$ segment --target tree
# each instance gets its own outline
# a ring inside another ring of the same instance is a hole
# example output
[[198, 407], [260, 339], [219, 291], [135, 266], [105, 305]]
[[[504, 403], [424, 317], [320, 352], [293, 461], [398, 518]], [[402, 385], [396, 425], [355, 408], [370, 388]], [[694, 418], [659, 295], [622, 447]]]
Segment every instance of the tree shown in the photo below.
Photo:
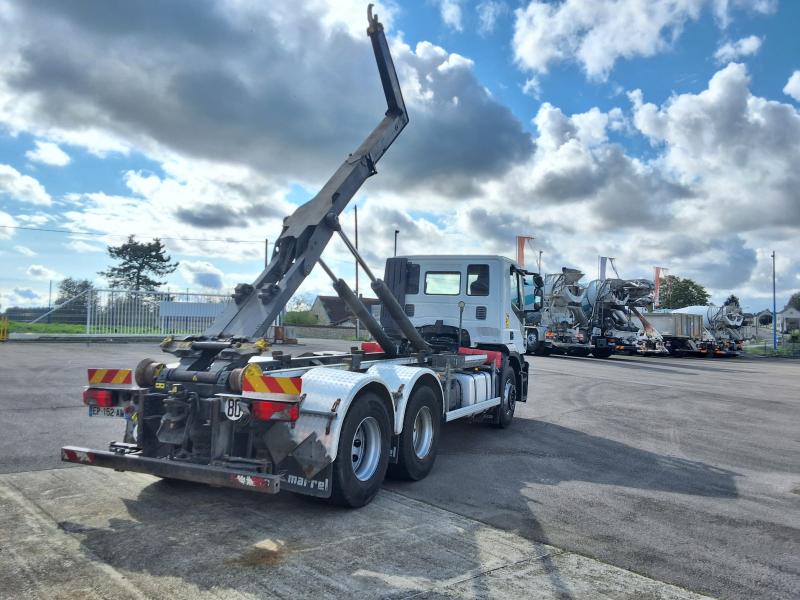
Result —
[[55, 304], [61, 304], [80, 295], [81, 297], [71, 302], [70, 305], [81, 303], [85, 306], [88, 300], [86, 296], [95, 289], [91, 281], [87, 279], [76, 279], [71, 277], [67, 277], [60, 282], [58, 288]]
[[287, 311], [285, 314], [284, 323], [288, 325], [318, 325], [318, 317], [315, 313], [305, 310], [307, 311]]
[[729, 306], [731, 305], [740, 306], [740, 304], [739, 300], [737, 296], [733, 294], [732, 294], [724, 301], [724, 306]]
[[659, 305], [664, 308], [668, 308], [673, 309], [696, 305], [707, 305], [709, 298], [709, 294], [703, 286], [690, 279], [683, 279], [673, 275], [669, 275], [661, 279], [660, 284], [660, 301]]
[[306, 312], [310, 310], [314, 302], [314, 294], [308, 293], [296, 294], [288, 301], [286, 308], [288, 312]]
[[108, 252], [111, 258], [120, 261], [120, 265], [111, 267], [106, 271], [98, 273], [107, 278], [112, 288], [122, 288], [136, 290], [153, 290], [165, 283], [154, 278], [167, 275], [175, 271], [179, 264], [178, 262], [172, 263], [170, 256], [165, 254], [165, 247], [158, 237], [151, 242], [137, 242], [132, 234], [125, 243], [115, 247], [109, 245]]
[[763, 326], [770, 325], [771, 325], [772, 321], [772, 315], [769, 313], [764, 313], [760, 315], [758, 319], [758, 323]]
[[790, 298], [787, 304], [787, 307], [792, 307], [796, 309], [796, 310], [800, 310], [800, 291], [794, 293]]

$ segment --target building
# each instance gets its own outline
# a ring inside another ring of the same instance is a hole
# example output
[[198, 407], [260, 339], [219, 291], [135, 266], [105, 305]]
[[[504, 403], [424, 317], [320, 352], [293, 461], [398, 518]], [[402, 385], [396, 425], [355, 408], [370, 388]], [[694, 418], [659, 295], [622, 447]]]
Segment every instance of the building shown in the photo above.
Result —
[[[355, 327], [356, 320], [342, 299], [337, 296], [317, 296], [310, 310], [317, 318], [317, 324], [324, 325], [342, 327]], [[374, 316], [378, 317], [380, 304], [378, 299], [361, 297], [361, 300]]]
[[788, 333], [800, 329], [800, 310], [787, 305], [783, 310], [777, 313], [777, 327], [778, 331]]
[[[780, 333], [789, 333], [800, 328], [800, 311], [793, 307], [787, 305], [783, 310], [777, 313], [777, 331]], [[755, 315], [754, 325], [757, 321], [760, 328], [771, 332], [772, 326], [772, 312], [768, 308]]]

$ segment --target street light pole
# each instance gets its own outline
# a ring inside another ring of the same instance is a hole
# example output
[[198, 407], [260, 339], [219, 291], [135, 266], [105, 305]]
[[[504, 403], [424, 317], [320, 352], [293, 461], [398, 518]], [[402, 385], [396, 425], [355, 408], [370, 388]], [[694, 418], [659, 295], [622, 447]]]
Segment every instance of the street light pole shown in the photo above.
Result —
[[394, 255], [396, 258], [397, 254], [397, 240], [399, 232], [399, 230], [395, 229], [394, 234]]
[[773, 350], [777, 353], [777, 322], [776, 299], [776, 282], [775, 253], [773, 250], [772, 255], [773, 277], [772, 275], [773, 289]]

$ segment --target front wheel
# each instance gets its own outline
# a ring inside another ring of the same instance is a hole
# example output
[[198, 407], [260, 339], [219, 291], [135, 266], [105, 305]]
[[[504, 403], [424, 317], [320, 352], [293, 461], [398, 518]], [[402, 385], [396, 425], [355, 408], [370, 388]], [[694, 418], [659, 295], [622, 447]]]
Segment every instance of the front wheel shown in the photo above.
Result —
[[538, 330], [533, 329], [528, 332], [526, 338], [526, 348], [525, 353], [529, 355], [532, 354], [539, 354], [539, 345]]
[[339, 438], [337, 458], [333, 467], [333, 482], [332, 501], [339, 505], [353, 508], [367, 505], [378, 492], [386, 474], [389, 456], [389, 442], [391, 429], [389, 416], [383, 403], [377, 395], [372, 393], [364, 393], [355, 400], [347, 413]]
[[428, 476], [433, 467], [437, 452], [441, 423], [442, 409], [436, 393], [429, 386], [422, 386], [414, 390], [406, 407], [403, 426], [398, 452], [398, 464], [389, 464], [388, 473], [392, 478], [416, 481]]
[[493, 425], [499, 428], [506, 428], [511, 424], [514, 415], [517, 393], [516, 375], [512, 367], [506, 366], [503, 371], [501, 377], [501, 404], [495, 409], [495, 413]]

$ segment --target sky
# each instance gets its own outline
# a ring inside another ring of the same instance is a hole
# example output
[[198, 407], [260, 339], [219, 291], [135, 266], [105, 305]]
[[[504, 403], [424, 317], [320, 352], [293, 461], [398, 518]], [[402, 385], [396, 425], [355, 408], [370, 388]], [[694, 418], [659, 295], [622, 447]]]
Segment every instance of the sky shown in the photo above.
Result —
[[[375, 10], [385, 27], [411, 121], [341, 218], [352, 233], [353, 207], [358, 206], [360, 248], [375, 272], [381, 273], [398, 229], [398, 254], [515, 254], [515, 235], [534, 236], [527, 259], [531, 268], [540, 249], [545, 273], [573, 266], [595, 279], [599, 256], [613, 256], [621, 277], [652, 277], [654, 265], [705, 285], [717, 304], [734, 292], [748, 311], [771, 306], [773, 250], [779, 310], [800, 286], [800, 3], [789, 0], [418, 0], [380, 2]], [[264, 266], [264, 243], [279, 236], [283, 217], [311, 198], [382, 117], [385, 105], [366, 29], [366, 3], [350, 0], [291, 2], [173, 0], [169, 2], [0, 0], [0, 307], [47, 304], [49, 285], [69, 276], [107, 285], [98, 273], [112, 264], [105, 250], [131, 234], [144, 241], [159, 236], [180, 266], [167, 280], [167, 287], [227, 294], [237, 282], [252, 282]], [[333, 241], [322, 255], [341, 278], [354, 279], [353, 261], [340, 242]], [[302, 294], [332, 293], [328, 279], [318, 266], [301, 288]]]

